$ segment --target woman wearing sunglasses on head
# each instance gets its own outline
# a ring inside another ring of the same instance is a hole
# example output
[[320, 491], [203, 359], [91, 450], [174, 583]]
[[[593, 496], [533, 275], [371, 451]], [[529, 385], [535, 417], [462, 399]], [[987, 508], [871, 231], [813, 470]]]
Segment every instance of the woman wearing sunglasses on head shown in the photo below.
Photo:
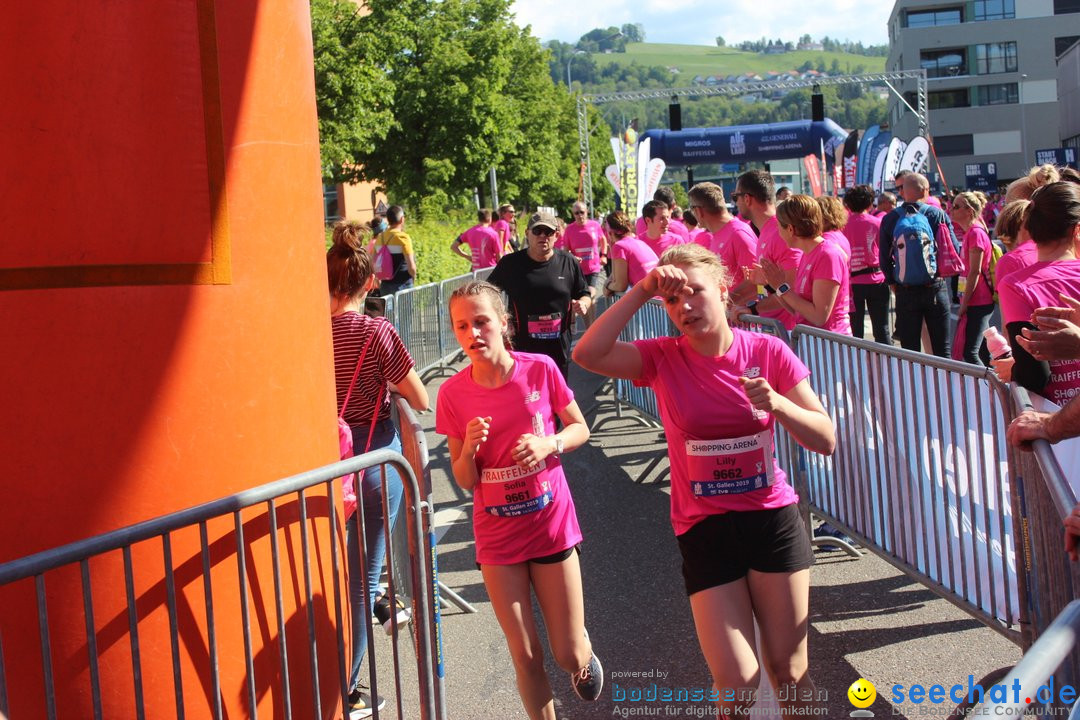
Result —
[[552, 212], [540, 211], [530, 217], [526, 233], [526, 248], [503, 257], [487, 280], [507, 294], [514, 327], [515, 345], [521, 351], [546, 355], [554, 360], [564, 377], [568, 376], [571, 334], [575, 314], [585, 315], [591, 305], [590, 291], [578, 262], [570, 253], [555, 248], [558, 223]]

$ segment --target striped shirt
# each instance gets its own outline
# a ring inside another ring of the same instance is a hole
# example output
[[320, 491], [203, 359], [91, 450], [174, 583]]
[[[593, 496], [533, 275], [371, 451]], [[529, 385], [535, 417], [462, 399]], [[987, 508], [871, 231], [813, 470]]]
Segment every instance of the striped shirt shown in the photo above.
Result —
[[370, 423], [375, 409], [375, 403], [382, 397], [378, 412], [379, 421], [390, 417], [390, 399], [386, 386], [388, 382], [396, 385], [403, 381], [415, 365], [393, 326], [384, 319], [377, 319], [355, 312], [346, 312], [331, 318], [334, 353], [337, 408], [339, 415], [362, 351], [369, 338], [378, 327], [383, 326], [369, 347], [343, 419], [351, 425], [362, 425]]

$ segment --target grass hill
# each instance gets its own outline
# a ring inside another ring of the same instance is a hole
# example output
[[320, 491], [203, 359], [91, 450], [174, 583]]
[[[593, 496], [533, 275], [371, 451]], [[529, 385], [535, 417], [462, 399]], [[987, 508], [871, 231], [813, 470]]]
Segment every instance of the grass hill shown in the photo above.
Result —
[[860, 72], [879, 72], [884, 70], [886, 57], [868, 56], [847, 53], [805, 50], [778, 54], [770, 54], [747, 52], [728, 47], [651, 43], [628, 43], [624, 53], [598, 53], [591, 56], [599, 70], [610, 64], [624, 65], [659, 66], [678, 69], [676, 85], [685, 86], [697, 75], [730, 75], [750, 72], [761, 74], [770, 71], [782, 72], [796, 69], [808, 62], [816, 70], [823, 64], [825, 70], [831, 70], [835, 61], [840, 71], [846, 74], [856, 74]]

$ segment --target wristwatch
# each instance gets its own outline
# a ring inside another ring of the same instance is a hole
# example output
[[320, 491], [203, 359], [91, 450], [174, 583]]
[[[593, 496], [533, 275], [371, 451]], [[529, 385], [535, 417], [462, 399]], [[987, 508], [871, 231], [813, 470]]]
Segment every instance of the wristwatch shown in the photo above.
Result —
[[554, 455], [561, 455], [564, 451], [564, 440], [560, 437], [556, 436], [554, 437], [555, 449]]
[[790, 285], [786, 282], [779, 285], [776, 289], [776, 293], [778, 296], [782, 296], [790, 290]]

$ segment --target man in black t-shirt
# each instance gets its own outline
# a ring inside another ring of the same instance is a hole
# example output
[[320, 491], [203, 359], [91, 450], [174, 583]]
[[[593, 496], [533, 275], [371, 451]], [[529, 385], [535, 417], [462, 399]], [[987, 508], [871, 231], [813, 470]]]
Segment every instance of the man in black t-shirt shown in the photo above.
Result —
[[527, 247], [503, 257], [487, 279], [505, 292], [510, 300], [509, 311], [514, 324], [514, 347], [521, 351], [548, 355], [556, 362], [564, 377], [568, 377], [571, 337], [575, 313], [585, 315], [591, 304], [591, 297], [579, 264], [570, 253], [554, 248], [558, 224], [552, 212], [540, 211], [530, 217], [526, 234]]

